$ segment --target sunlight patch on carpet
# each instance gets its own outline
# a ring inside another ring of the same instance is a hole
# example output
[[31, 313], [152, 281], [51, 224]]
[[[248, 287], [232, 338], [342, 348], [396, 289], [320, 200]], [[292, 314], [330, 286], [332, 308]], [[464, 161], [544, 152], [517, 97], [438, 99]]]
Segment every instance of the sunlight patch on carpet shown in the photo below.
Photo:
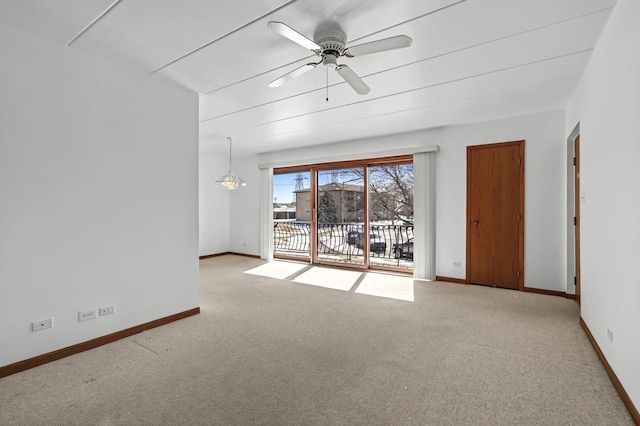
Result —
[[344, 291], [349, 291], [360, 277], [362, 272], [325, 268], [313, 267], [313, 268], [305, 272], [294, 279], [293, 282]]
[[412, 302], [414, 301], [414, 285], [412, 277], [403, 277], [392, 275], [373, 273], [367, 273], [365, 277], [359, 285], [355, 292], [357, 293]]
[[272, 261], [246, 271], [244, 273], [279, 279], [284, 279], [297, 273], [307, 267], [307, 264], [277, 261]]

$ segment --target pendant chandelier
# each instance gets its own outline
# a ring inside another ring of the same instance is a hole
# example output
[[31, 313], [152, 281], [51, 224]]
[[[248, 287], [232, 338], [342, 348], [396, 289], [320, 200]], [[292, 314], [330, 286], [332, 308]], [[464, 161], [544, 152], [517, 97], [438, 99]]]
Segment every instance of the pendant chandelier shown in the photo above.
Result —
[[230, 191], [238, 189], [241, 186], [246, 186], [247, 184], [238, 176], [233, 172], [232, 167], [232, 138], [228, 136], [229, 144], [229, 169], [227, 173], [216, 181], [215, 184], [218, 187], [224, 188]]

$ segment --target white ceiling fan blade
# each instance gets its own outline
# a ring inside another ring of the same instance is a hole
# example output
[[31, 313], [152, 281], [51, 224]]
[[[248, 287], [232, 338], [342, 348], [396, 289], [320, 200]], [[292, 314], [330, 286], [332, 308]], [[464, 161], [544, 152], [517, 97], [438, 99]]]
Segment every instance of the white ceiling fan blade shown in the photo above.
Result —
[[412, 43], [412, 39], [405, 35], [401, 35], [392, 37], [358, 45], [347, 48], [344, 53], [344, 56], [351, 57], [359, 56], [391, 50], [409, 47]]
[[268, 84], [269, 87], [278, 87], [316, 67], [319, 64], [315, 63], [308, 63], [292, 71], [273, 81]]
[[319, 50], [323, 49], [317, 44], [303, 35], [294, 30], [282, 22], [270, 21], [267, 25], [269, 28], [292, 41], [312, 51]]
[[370, 89], [364, 82], [352, 69], [345, 65], [340, 65], [335, 69], [341, 77], [359, 94], [363, 95], [369, 93]]

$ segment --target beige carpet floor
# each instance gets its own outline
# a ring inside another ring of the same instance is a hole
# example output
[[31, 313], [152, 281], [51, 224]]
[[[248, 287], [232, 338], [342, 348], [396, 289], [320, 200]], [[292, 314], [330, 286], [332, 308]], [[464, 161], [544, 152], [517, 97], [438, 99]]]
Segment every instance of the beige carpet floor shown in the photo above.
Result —
[[[580, 326], [577, 303], [563, 298], [491, 288], [435, 282], [395, 282], [358, 275], [350, 288], [326, 289], [317, 273], [310, 283], [310, 268], [278, 269], [279, 278], [269, 278], [260, 270], [244, 273], [266, 262], [232, 255], [201, 260], [201, 314], [99, 348], [0, 379], [0, 425], [476, 425], [629, 425], [633, 423]], [[384, 290], [389, 282], [403, 297], [393, 299], [394, 289]]]

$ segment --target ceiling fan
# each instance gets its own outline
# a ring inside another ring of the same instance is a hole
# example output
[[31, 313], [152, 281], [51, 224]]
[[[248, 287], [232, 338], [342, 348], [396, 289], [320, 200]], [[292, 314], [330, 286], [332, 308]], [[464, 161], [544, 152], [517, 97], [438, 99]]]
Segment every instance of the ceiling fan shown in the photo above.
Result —
[[359, 94], [363, 95], [369, 93], [370, 89], [354, 71], [346, 65], [336, 63], [340, 56], [351, 58], [391, 50], [409, 47], [413, 40], [405, 35], [400, 35], [366, 43], [354, 46], [346, 47], [347, 40], [345, 33], [337, 22], [330, 20], [324, 22], [316, 29], [313, 41], [282, 22], [270, 21], [268, 27], [281, 35], [311, 51], [321, 59], [317, 62], [311, 62], [296, 69], [269, 83], [269, 87], [278, 87], [291, 80], [322, 64], [327, 68], [334, 68], [343, 80], [347, 83]]

